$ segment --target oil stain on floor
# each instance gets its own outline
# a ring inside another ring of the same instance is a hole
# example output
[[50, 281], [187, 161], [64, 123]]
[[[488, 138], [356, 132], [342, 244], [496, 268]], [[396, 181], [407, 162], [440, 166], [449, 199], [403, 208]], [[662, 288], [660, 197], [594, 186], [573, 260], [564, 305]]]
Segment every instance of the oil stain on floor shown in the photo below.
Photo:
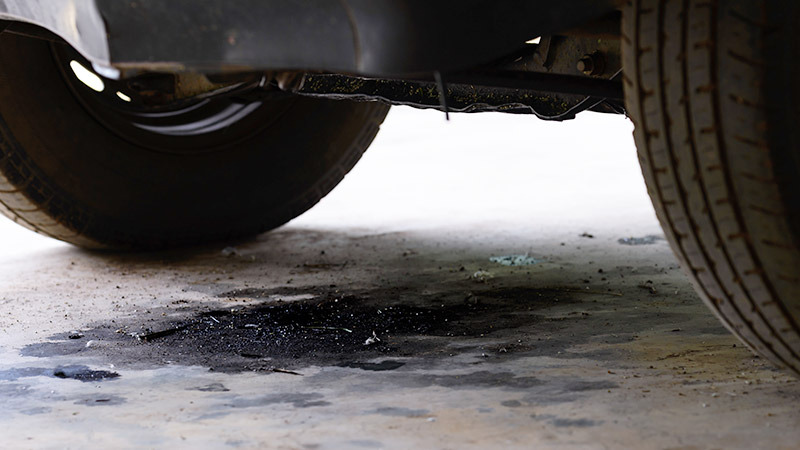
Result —
[[[221, 307], [200, 312], [187, 305], [188, 315], [175, 319], [154, 309], [147, 323], [139, 318], [87, 325], [79, 339], [67, 333], [56, 334], [46, 342], [30, 344], [21, 351], [26, 356], [99, 357], [119, 367], [158, 367], [166, 364], [199, 365], [220, 372], [275, 371], [291, 372], [311, 365], [349, 367], [372, 371], [388, 371], [402, 367], [406, 358], [438, 358], [463, 354], [475, 354], [484, 362], [499, 362], [521, 357], [540, 356], [594, 358], [607, 361], [619, 356], [612, 346], [635, 340], [640, 333], [657, 325], [685, 322], [692, 319], [679, 312], [637, 312], [637, 321], [619, 320], [627, 308], [608, 309], [607, 303], [616, 299], [601, 292], [583, 292], [557, 288], [499, 287], [481, 285], [468, 293], [410, 294], [401, 290], [368, 290], [344, 292], [328, 287], [283, 288], [264, 290], [252, 289], [224, 292], [217, 295], [219, 299], [247, 297], [264, 300], [253, 306]], [[569, 351], [574, 345], [598, 343], [593, 350], [574, 354]], [[283, 302], [279, 298], [302, 299]]]

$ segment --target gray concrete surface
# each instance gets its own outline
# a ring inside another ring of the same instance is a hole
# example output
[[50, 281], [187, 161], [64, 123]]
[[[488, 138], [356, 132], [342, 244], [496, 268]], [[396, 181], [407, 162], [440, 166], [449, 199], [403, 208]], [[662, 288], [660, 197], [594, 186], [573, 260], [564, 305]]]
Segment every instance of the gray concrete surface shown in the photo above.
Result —
[[[621, 118], [589, 115], [567, 124], [547, 124], [525, 117], [456, 115], [448, 124], [438, 114], [394, 109], [372, 149], [345, 182], [312, 211], [284, 227], [253, 240], [166, 253], [118, 255], [91, 253], [45, 240], [5, 222], [0, 227], [0, 430], [3, 448], [561, 448], [701, 449], [706, 448], [798, 448], [800, 383], [748, 352], [701, 304], [661, 236], [639, 176], [628, 123]], [[644, 245], [622, 245], [618, 239], [649, 236]]]

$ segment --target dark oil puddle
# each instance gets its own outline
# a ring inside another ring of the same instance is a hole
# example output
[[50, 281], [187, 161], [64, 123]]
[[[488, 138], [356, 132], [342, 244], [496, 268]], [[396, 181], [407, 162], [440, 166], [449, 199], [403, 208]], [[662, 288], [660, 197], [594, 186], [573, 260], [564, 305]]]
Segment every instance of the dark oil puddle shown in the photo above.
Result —
[[[69, 339], [68, 333], [55, 334], [49, 342], [31, 344], [23, 349], [22, 355], [43, 357], [63, 355], [100, 357], [119, 367], [158, 367], [165, 364], [198, 365], [225, 372], [254, 371], [280, 371], [298, 375], [293, 369], [314, 365], [347, 367], [370, 371], [391, 371], [403, 366], [402, 358], [436, 358], [466, 352], [476, 354], [479, 362], [496, 362], [523, 356], [571, 357], [567, 350], [575, 344], [592, 341], [600, 331], [631, 339], [636, 332], [668, 319], [664, 313], [635, 322], [624, 320], [624, 311], [615, 312], [623, 319], [613, 324], [590, 312], [561, 315], [557, 318], [545, 318], [541, 312], [564, 306], [561, 310], [592, 311], [599, 306], [591, 300], [581, 304], [587, 297], [555, 289], [480, 286], [467, 293], [460, 289], [447, 294], [421, 294], [418, 290], [398, 288], [342, 292], [328, 286], [269, 290], [248, 289], [246, 295], [251, 299], [312, 295], [312, 300], [274, 301], [256, 306], [201, 311], [179, 321], [160, 317], [160, 312], [109, 323], [91, 324], [83, 339]], [[112, 378], [115, 373], [63, 371], [63, 376], [84, 381]], [[223, 299], [243, 296], [246, 292], [236, 291], [218, 295]], [[87, 347], [84, 340], [96, 343]], [[598, 353], [597, 358], [611, 358]], [[166, 307], [163, 312], [175, 313]]]
[[[177, 349], [211, 361], [225, 355], [230, 358], [214, 368], [225, 370], [228, 363], [240, 364], [267, 369], [276, 364], [259, 362], [266, 359], [284, 361], [307, 359], [318, 361], [334, 362], [357, 355], [401, 354], [398, 336], [415, 336], [441, 332], [443, 324], [455, 315], [447, 308], [429, 309], [403, 305], [374, 306], [365, 304], [353, 296], [338, 296], [317, 301], [292, 302], [241, 310], [220, 310], [204, 313], [192, 320], [174, 324], [165, 324], [165, 328], [145, 331], [137, 335], [143, 345], [162, 351]], [[179, 363], [185, 358], [179, 353], [169, 358]], [[279, 367], [285, 367], [288, 363], [282, 362]]]
[[68, 379], [72, 379], [84, 382], [95, 382], [117, 378], [121, 375], [115, 372], [99, 370], [91, 370], [85, 367], [75, 367], [71, 366], [69, 367], [64, 367], [57, 369], [53, 372], [53, 376], [57, 378]]

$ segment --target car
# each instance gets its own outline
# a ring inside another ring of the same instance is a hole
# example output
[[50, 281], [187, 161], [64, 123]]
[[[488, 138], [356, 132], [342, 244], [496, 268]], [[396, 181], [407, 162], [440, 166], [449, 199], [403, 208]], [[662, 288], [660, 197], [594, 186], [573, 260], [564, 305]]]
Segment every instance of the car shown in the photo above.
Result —
[[800, 93], [794, 69], [800, 64], [800, 3], [786, 0], [502, 0], [279, 0], [3, 0], [0, 11], [0, 212], [24, 227], [79, 246], [96, 249], [157, 249], [253, 235], [277, 227], [307, 210], [341, 181], [373, 140], [391, 104], [401, 104], [453, 113], [491, 111], [534, 115], [544, 120], [565, 121], [584, 111], [627, 115], [635, 124], [635, 138], [642, 169], [655, 209], [673, 250], [701, 296], [725, 325], [752, 349], [795, 374], [800, 374]]

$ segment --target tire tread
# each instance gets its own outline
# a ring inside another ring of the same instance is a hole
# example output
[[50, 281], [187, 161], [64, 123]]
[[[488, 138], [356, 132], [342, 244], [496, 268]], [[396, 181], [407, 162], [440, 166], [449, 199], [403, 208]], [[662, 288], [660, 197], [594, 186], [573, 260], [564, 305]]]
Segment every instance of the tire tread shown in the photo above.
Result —
[[[645, 179], [658, 216], [680, 262], [686, 267], [699, 293], [726, 326], [755, 350], [778, 364], [800, 375], [800, 329], [781, 299], [797, 300], [798, 283], [769, 261], [800, 261], [800, 253], [785, 224], [786, 213], [768, 160], [770, 145], [753, 122], [767, 116], [763, 100], [750, 98], [768, 65], [757, 57], [724, 49], [720, 34], [757, 36], [776, 28], [753, 20], [741, 20], [744, 14], [729, 7], [725, 1], [662, 0], [631, 0], [624, 11], [623, 51], [626, 71], [626, 102], [636, 129], [634, 134]], [[738, 76], [735, 92], [718, 77], [720, 63]]]

